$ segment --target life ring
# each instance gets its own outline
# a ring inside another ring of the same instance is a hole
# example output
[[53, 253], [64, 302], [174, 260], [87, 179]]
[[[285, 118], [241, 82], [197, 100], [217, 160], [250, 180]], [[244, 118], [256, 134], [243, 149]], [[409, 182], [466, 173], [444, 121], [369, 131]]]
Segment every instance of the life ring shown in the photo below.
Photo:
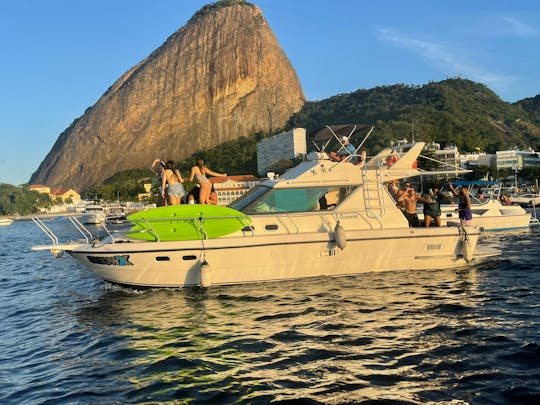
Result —
[[388, 156], [386, 162], [387, 166], [390, 167], [396, 162], [397, 162], [398, 158], [395, 154], [391, 154], [393, 155]]

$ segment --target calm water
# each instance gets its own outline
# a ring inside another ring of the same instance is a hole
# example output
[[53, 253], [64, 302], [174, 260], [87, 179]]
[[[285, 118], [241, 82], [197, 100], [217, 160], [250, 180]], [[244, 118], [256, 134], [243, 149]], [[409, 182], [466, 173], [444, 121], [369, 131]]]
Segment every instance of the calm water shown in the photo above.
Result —
[[345, 403], [540, 404], [540, 294], [540, 233], [523, 233], [486, 239], [485, 243], [505, 249], [502, 258], [492, 264], [456, 271], [380, 273], [354, 277], [204, 289], [132, 291], [113, 287], [100, 280], [68, 256], [54, 260], [48, 252], [29, 252], [32, 245], [49, 243], [45, 236], [30, 222], [18, 222], [0, 230], [0, 315], [2, 335], [0, 341], [0, 404], [216, 403]]

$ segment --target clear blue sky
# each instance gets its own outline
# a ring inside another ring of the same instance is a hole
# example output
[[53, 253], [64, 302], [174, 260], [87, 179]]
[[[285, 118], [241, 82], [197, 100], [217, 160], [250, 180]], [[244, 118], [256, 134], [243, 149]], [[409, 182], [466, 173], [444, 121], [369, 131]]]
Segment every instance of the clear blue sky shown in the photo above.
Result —
[[[260, 8], [283, 49], [293, 64], [308, 100], [313, 101], [356, 90], [399, 83], [418, 85], [457, 76], [485, 84], [504, 100], [511, 102], [540, 94], [540, 0], [462, 0], [445, 1], [431, 0], [252, 0]], [[194, 0], [2, 0], [0, 4], [0, 140], [0, 182], [18, 185], [27, 182], [63, 131], [90, 106], [125, 72], [157, 48], [173, 33], [184, 25], [195, 12], [210, 1]]]

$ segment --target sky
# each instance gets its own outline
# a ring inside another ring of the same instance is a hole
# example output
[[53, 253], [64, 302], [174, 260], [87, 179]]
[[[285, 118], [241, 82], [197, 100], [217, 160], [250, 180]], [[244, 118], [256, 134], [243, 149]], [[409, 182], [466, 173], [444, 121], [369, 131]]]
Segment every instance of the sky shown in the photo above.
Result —
[[[513, 102], [540, 94], [540, 0], [474, 0], [252, 0], [260, 9], [297, 73], [307, 100], [314, 101], [357, 90], [392, 84], [421, 85], [454, 77], [460, 77], [484, 84], [505, 101]], [[46, 0], [0, 0], [0, 183], [19, 185], [27, 182], [63, 131], [97, 101], [120, 76], [164, 43], [166, 39], [185, 24], [198, 9], [212, 1], [192, 0]]]

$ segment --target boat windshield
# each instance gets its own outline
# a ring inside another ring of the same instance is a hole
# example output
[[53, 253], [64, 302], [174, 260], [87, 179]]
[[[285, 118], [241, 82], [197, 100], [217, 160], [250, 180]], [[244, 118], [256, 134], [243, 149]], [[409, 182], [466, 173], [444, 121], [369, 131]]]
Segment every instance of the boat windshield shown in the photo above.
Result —
[[304, 187], [292, 188], [272, 188], [265, 186], [256, 186], [243, 196], [229, 205], [229, 207], [241, 211], [247, 215], [271, 213], [274, 212], [301, 212], [325, 210], [332, 210], [344, 200], [347, 196], [351, 194], [355, 187], [335, 186]]

